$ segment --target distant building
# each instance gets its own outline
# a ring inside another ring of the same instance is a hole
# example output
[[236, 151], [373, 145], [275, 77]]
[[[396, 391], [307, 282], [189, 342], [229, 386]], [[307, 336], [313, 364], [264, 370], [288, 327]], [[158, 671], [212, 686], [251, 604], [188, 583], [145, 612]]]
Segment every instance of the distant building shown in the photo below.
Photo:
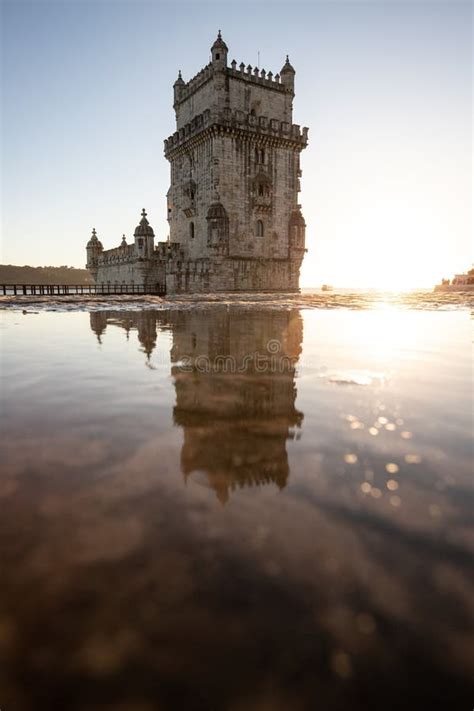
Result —
[[441, 283], [435, 286], [435, 291], [472, 291], [474, 288], [474, 266], [467, 273], [457, 274], [453, 277], [452, 282], [448, 279], [442, 279]]
[[298, 200], [301, 173], [300, 153], [307, 145], [308, 129], [292, 124], [295, 71], [287, 58], [280, 75], [232, 61], [228, 67], [228, 49], [220, 33], [212, 46], [210, 63], [186, 84], [180, 74], [174, 85], [174, 108], [176, 116], [176, 132], [165, 141], [165, 156], [170, 161], [171, 177], [167, 208], [170, 236], [168, 241], [154, 244], [155, 235], [144, 210], [131, 245], [124, 238], [117, 248], [105, 251], [94, 230], [87, 247], [87, 266], [97, 283], [144, 285], [152, 291], [160, 289], [169, 293], [186, 293], [253, 290], [298, 291], [300, 269], [305, 251], [305, 223]]
[[456, 274], [453, 279], [452, 282], [453, 285], [463, 285], [474, 284], [474, 269], [470, 269], [467, 273], [460, 274]]

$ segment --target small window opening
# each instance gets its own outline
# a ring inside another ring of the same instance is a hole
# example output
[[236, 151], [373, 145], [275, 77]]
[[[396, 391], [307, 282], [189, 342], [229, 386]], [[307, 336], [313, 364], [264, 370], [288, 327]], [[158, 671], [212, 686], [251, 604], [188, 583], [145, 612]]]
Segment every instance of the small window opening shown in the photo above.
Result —
[[193, 239], [194, 239], [195, 235], [195, 229], [194, 222], [191, 222], [190, 225], [190, 238]]
[[215, 58], [216, 56], [216, 60], [219, 60], [220, 58], [220, 53], [216, 53]]
[[255, 149], [255, 162], [258, 164], [262, 164], [262, 166], [265, 162], [265, 151], [262, 149]]
[[262, 220], [258, 220], [257, 223], [257, 236], [263, 236], [264, 232], [264, 226]]

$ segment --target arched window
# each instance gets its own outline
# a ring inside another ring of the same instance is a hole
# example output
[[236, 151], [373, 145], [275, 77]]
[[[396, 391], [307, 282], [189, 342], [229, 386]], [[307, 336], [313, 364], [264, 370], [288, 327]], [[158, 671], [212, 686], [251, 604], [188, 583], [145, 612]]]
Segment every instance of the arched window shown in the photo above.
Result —
[[257, 229], [257, 236], [263, 236], [264, 234], [264, 226], [262, 220], [258, 220], [257, 223], [256, 227]]
[[190, 225], [190, 238], [193, 239], [194, 239], [195, 235], [195, 229], [194, 222], [191, 222]]
[[255, 163], [263, 165], [265, 162], [265, 150], [256, 148], [255, 151]]

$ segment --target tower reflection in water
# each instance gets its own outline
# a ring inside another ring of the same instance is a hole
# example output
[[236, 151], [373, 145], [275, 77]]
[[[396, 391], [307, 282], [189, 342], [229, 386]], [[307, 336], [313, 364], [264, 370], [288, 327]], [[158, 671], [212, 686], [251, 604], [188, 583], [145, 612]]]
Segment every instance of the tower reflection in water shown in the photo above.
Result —
[[286, 441], [297, 437], [303, 416], [295, 406], [296, 395], [295, 373], [302, 346], [303, 325], [299, 311], [254, 312], [213, 307], [212, 314], [205, 310], [119, 312], [105, 311], [90, 313], [91, 326], [99, 341], [108, 326], [120, 326], [128, 333], [135, 330], [148, 363], [156, 346], [159, 331], [170, 331], [172, 335], [171, 368], [176, 394], [176, 404], [173, 411], [173, 422], [183, 429], [184, 439], [181, 454], [181, 469], [185, 479], [212, 488], [222, 503], [227, 501], [232, 491], [247, 486], [272, 484], [281, 489], [287, 484], [289, 469]]

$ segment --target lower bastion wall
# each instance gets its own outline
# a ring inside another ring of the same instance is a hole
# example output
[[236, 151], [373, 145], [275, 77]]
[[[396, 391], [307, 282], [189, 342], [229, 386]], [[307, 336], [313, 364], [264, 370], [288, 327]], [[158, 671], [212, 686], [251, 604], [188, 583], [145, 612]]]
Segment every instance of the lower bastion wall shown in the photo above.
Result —
[[166, 293], [195, 293], [245, 291], [298, 291], [299, 269], [291, 260], [251, 259], [241, 259], [223, 258], [219, 260], [199, 260], [172, 265], [168, 267], [166, 278]]

